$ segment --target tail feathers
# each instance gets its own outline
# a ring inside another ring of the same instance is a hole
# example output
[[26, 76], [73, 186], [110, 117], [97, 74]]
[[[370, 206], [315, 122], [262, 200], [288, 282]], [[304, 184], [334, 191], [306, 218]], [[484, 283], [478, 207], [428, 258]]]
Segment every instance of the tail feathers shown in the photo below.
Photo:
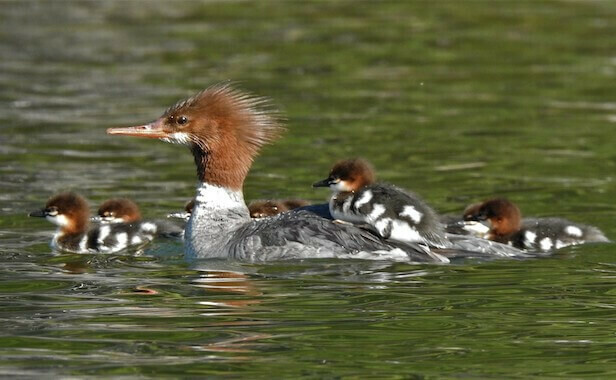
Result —
[[595, 227], [591, 226], [589, 226], [586, 231], [586, 242], [611, 242], [603, 233], [602, 231]]

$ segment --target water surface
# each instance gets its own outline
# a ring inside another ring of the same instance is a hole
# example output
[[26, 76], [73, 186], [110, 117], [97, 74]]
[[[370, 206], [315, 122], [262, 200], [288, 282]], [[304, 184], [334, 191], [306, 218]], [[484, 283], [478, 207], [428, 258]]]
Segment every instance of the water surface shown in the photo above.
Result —
[[288, 118], [285, 138], [261, 152], [245, 184], [245, 199], [299, 197], [321, 202], [328, 195], [309, 186], [324, 176], [335, 159], [361, 155], [374, 163], [380, 178], [418, 192], [440, 212], [459, 212], [468, 204], [496, 194], [517, 201], [526, 215], [563, 217], [598, 226], [611, 238], [616, 238], [615, 133], [616, 4], [606, 1], [493, 2], [184, 2], [144, 1], [72, 2], [16, 1], [3, 3], [0, 12], [0, 301], [0, 375], [134, 376], [359, 377], [611, 377], [616, 375], [615, 351], [616, 261], [612, 244], [565, 248], [550, 258], [520, 261], [468, 262], [448, 266], [352, 261], [305, 261], [259, 265], [219, 261], [185, 262], [181, 242], [160, 240], [141, 251], [118, 255], [77, 255], [53, 253], [48, 246], [53, 226], [25, 216], [55, 192], [73, 188], [88, 197], [93, 207], [109, 197], [128, 196], [138, 201], [145, 217], [156, 218], [179, 209], [194, 194], [195, 172], [188, 150], [159, 142], [106, 136], [105, 128], [151, 121], [173, 102], [218, 81], [232, 80], [251, 92], [269, 96]]

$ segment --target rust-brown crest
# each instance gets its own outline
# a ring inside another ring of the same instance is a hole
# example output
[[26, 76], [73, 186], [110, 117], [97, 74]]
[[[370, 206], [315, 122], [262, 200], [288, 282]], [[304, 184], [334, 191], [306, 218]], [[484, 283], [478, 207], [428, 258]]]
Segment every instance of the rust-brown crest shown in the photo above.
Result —
[[266, 98], [252, 96], [233, 88], [226, 83], [212, 86], [190, 98], [181, 101], [167, 110], [161, 119], [170, 130], [171, 134], [179, 133], [180, 138], [186, 137], [193, 153], [198, 170], [198, 176], [202, 181], [239, 190], [242, 186], [252, 162], [262, 146], [275, 140], [284, 131], [279, 113], [273, 109]]

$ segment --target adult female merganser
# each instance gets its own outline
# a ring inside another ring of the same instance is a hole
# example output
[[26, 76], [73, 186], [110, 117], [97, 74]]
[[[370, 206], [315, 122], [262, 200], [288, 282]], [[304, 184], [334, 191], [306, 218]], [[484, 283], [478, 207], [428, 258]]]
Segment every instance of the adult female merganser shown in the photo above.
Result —
[[334, 165], [327, 178], [313, 184], [314, 187], [329, 187], [334, 193], [330, 199], [329, 206], [330, 212], [334, 219], [360, 224], [366, 224], [384, 238], [399, 241], [427, 244], [432, 247], [444, 248], [452, 246], [450, 241], [446, 238], [444, 228], [435, 212], [417, 195], [392, 185], [375, 182], [375, 176], [371, 165], [365, 160], [358, 158], [339, 161]]
[[97, 252], [112, 253], [120, 251], [131, 246], [139, 246], [152, 240], [156, 232], [156, 226], [152, 223], [131, 224], [119, 223], [89, 227], [89, 209], [88, 204], [84, 198], [73, 192], [64, 192], [50, 198], [43, 209], [32, 212], [28, 216], [39, 217], [44, 217], [52, 223], [57, 225], [58, 229], [53, 238], [51, 244], [52, 248], [75, 253], [92, 253]]
[[[252, 97], [224, 84], [213, 86], [169, 108], [160, 118], [149, 124], [139, 126], [107, 129], [108, 134], [160, 139], [164, 141], [188, 146], [194, 156], [199, 182], [194, 208], [185, 231], [185, 240], [187, 255], [192, 258], [233, 258], [242, 260], [261, 261], [300, 258], [327, 258], [336, 257], [437, 262], [447, 262], [448, 259], [419, 245], [385, 241], [369, 232], [350, 225], [342, 225], [306, 211], [289, 212], [258, 220], [251, 219], [243, 197], [242, 186], [253, 160], [262, 146], [275, 140], [283, 130], [278, 115], [264, 98]], [[501, 255], [492, 246], [485, 245], [477, 250], [490, 254]]]
[[98, 210], [98, 215], [91, 219], [103, 224], [118, 223], [131, 223], [142, 224], [147, 223], [156, 225], [156, 235], [166, 237], [182, 237], [184, 230], [184, 222], [178, 221], [174, 222], [167, 220], [161, 220], [141, 221], [141, 213], [136, 203], [129, 199], [125, 198], [109, 199], [102, 203]]
[[252, 218], [261, 218], [273, 216], [290, 210], [310, 205], [310, 202], [300, 199], [287, 199], [285, 200], [255, 200], [248, 204], [249, 213]]
[[530, 251], [548, 251], [568, 246], [592, 242], [609, 242], [606, 236], [596, 227], [572, 222], [562, 218], [534, 218], [522, 219], [520, 210], [515, 204], [505, 198], [494, 198], [468, 208], [464, 214], [464, 221], [478, 221], [487, 220], [491, 224], [485, 238]]

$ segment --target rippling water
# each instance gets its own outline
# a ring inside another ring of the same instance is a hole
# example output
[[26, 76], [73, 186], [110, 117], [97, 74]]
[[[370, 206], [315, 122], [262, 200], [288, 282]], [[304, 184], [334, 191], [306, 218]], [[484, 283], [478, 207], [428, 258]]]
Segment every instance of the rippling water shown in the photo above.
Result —
[[460, 212], [466, 204], [499, 194], [518, 202], [526, 215], [563, 217], [599, 226], [610, 238], [616, 238], [614, 168], [616, 55], [612, 46], [616, 28], [616, 4], [606, 1], [506, 2], [221, 2], [135, 1], [81, 2], [5, 1], [0, 9], [0, 301], [0, 374], [14, 376], [157, 376], [336, 377], [608, 377], [616, 375], [615, 349], [616, 267], [613, 244], [567, 248], [548, 258], [522, 261], [468, 262], [450, 266], [351, 261], [306, 261], [256, 265], [219, 261], [185, 262], [181, 242], [160, 240], [141, 251], [122, 255], [77, 255], [52, 253], [48, 245], [53, 226], [25, 215], [41, 205], [52, 193], [70, 188], [83, 193], [95, 205], [110, 197], [125, 196], [138, 200], [146, 217], [154, 218], [179, 209], [194, 193], [195, 177], [192, 159], [186, 149], [162, 143], [106, 136], [105, 128], [151, 121], [173, 102], [213, 83], [230, 79], [254, 93], [269, 96], [287, 115], [289, 129], [284, 139], [263, 151], [245, 184], [246, 199], [292, 197], [321, 201], [328, 195], [310, 188], [338, 158], [360, 155], [372, 161], [382, 179], [416, 191], [441, 212]]

